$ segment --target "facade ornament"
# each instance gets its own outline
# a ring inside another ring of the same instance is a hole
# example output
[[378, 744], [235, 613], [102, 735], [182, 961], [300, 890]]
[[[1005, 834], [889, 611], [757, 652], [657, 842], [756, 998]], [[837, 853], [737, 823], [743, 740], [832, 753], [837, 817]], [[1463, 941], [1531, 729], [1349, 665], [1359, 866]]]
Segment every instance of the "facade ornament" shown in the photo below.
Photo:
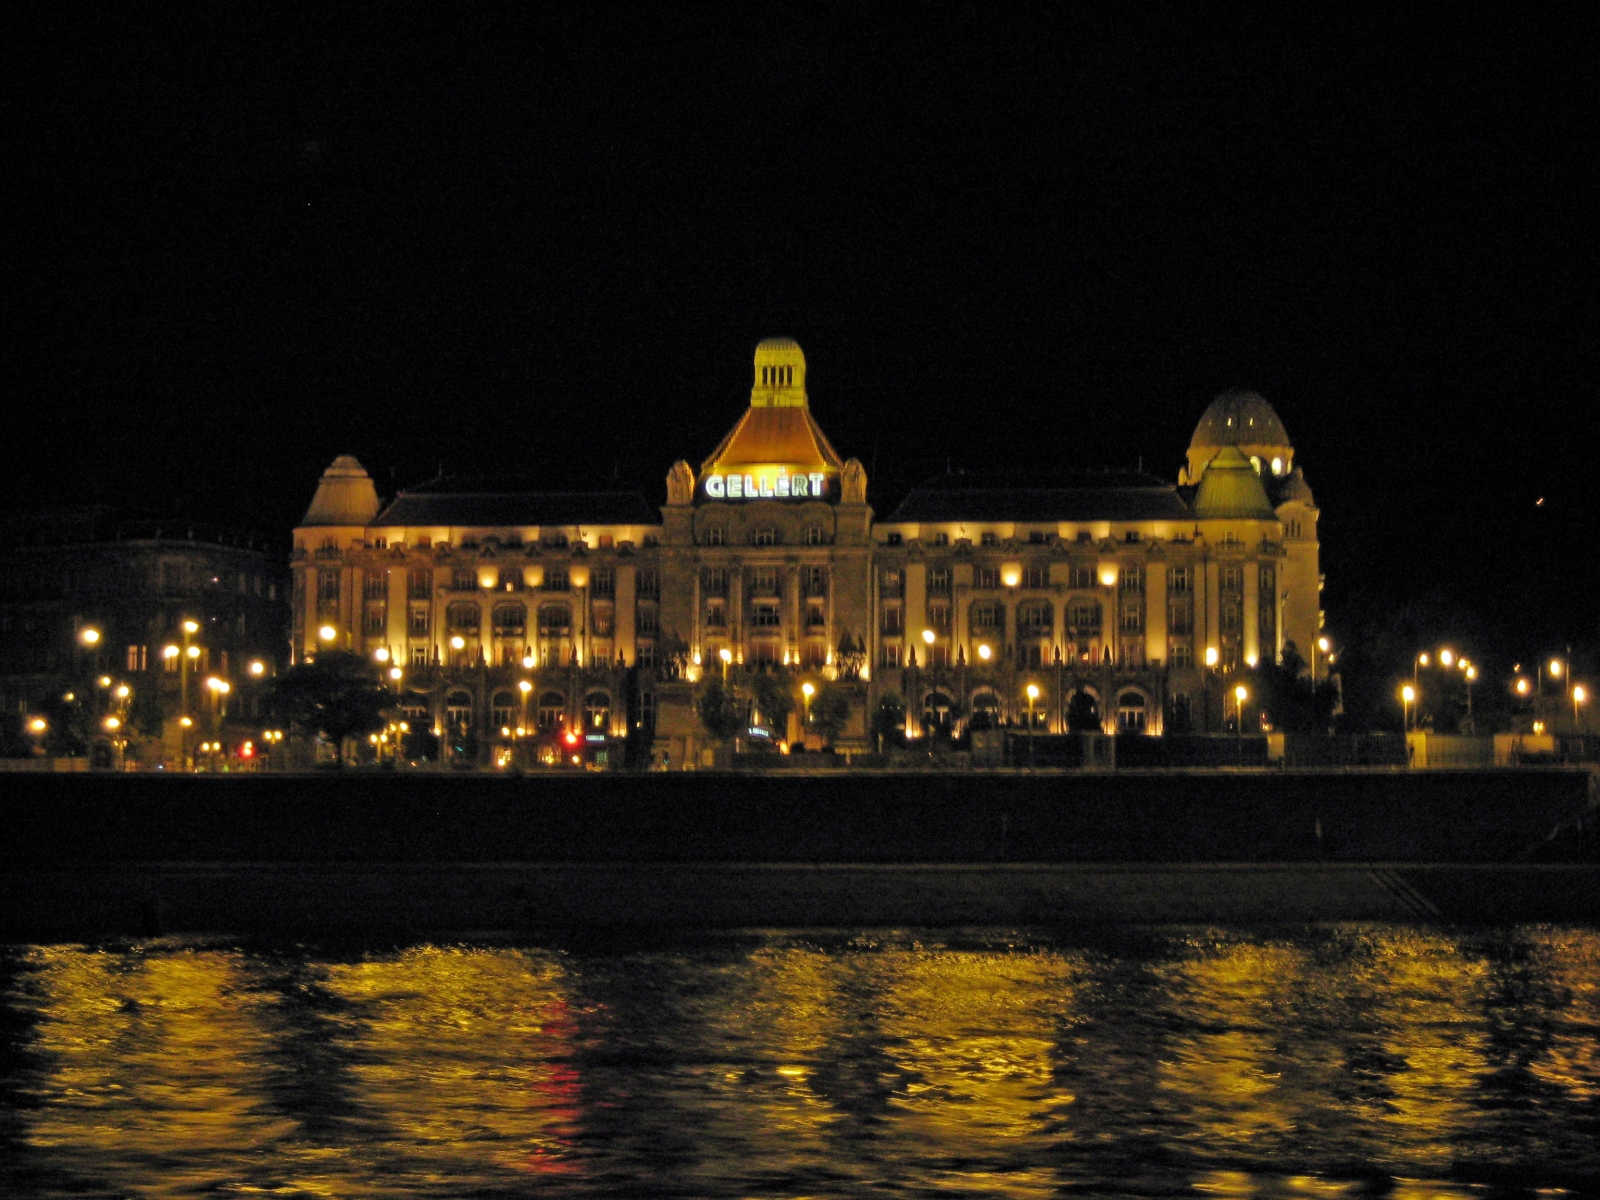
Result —
[[695, 484], [694, 473], [686, 461], [679, 459], [670, 469], [666, 477], [667, 489], [667, 503], [672, 506], [686, 506], [692, 504]]
[[849, 505], [865, 505], [866, 499], [867, 479], [865, 469], [858, 459], [852, 458], [845, 462], [841, 474], [841, 503]]

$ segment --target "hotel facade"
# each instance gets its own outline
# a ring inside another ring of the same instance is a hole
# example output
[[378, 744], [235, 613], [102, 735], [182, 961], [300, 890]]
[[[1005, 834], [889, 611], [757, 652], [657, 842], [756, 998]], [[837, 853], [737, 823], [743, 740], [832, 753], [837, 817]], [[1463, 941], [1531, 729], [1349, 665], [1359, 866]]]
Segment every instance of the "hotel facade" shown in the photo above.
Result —
[[547, 762], [578, 736], [614, 764], [623, 738], [658, 766], [697, 765], [712, 743], [696, 712], [697, 697], [712, 675], [746, 696], [756, 672], [770, 672], [792, 685], [796, 709], [773, 739], [802, 738], [803, 684], [847, 695], [850, 713], [836, 744], [866, 750], [884, 700], [903, 702], [908, 737], [998, 725], [1147, 734], [1221, 731], [1233, 715], [1228, 683], [1240, 671], [1294, 650], [1320, 678], [1318, 512], [1281, 421], [1259, 394], [1229, 391], [1204, 410], [1175, 483], [1132, 471], [1060, 473], [1049, 478], [946, 476], [914, 489], [886, 518], [874, 515], [861, 462], [839, 456], [811, 414], [803, 353], [793, 341], [771, 338], [756, 347], [750, 406], [697, 470], [680, 459], [667, 474], [665, 504], [655, 508], [635, 493], [547, 493], [515, 480], [440, 478], [382, 501], [361, 463], [342, 456], [325, 472], [293, 541], [292, 658], [304, 662], [325, 647], [371, 654], [390, 670], [400, 713], [486, 761], [503, 761], [521, 740], [548, 745]]

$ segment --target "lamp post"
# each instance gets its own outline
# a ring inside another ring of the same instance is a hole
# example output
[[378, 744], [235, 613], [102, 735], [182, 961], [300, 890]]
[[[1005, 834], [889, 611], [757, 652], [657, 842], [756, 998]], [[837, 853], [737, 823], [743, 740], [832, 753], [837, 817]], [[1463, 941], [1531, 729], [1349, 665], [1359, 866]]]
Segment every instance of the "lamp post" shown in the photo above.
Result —
[[811, 702], [816, 690], [813, 684], [809, 682], [803, 682], [801, 688], [804, 706], [805, 729], [810, 730], [810, 716]]
[[1031, 768], [1034, 764], [1034, 707], [1040, 693], [1040, 690], [1036, 684], [1029, 683], [1026, 688], [1026, 694], [1028, 702], [1028, 736], [1029, 764]]
[[1467, 688], [1467, 702], [1466, 731], [1469, 735], [1475, 733], [1475, 726], [1473, 716], [1473, 684], [1477, 676], [1477, 669], [1475, 665], [1463, 661], [1465, 665], [1465, 673]]
[[1236, 703], [1236, 714], [1237, 752], [1238, 764], [1242, 767], [1243, 714], [1245, 701], [1248, 697], [1248, 691], [1244, 684], [1240, 683], [1234, 687], [1233, 692]]
[[1579, 706], [1587, 701], [1588, 697], [1587, 689], [1583, 686], [1575, 683], [1572, 687], [1571, 693], [1573, 709], [1574, 732], [1575, 736], [1579, 730]]
[[1411, 728], [1410, 715], [1410, 708], [1417, 696], [1417, 689], [1409, 684], [1402, 688], [1400, 693], [1403, 703], [1403, 730], [1409, 733]]
[[733, 655], [731, 649], [727, 647], [723, 647], [719, 652], [719, 658], [722, 665], [722, 672], [723, 682], [726, 683], [728, 671], [730, 665], [732, 661]]

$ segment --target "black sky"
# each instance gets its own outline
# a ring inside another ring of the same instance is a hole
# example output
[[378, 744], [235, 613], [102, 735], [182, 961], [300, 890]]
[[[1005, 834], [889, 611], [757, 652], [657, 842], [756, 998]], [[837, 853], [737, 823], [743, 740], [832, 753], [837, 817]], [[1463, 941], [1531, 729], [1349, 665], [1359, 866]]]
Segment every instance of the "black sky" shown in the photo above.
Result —
[[83, 499], [287, 532], [335, 454], [357, 453], [385, 490], [449, 469], [526, 470], [559, 485], [628, 483], [658, 501], [669, 463], [704, 456], [745, 405], [754, 341], [789, 334], [807, 350], [813, 409], [839, 449], [868, 463], [880, 513], [921, 477], [960, 466], [1136, 464], [1171, 478], [1204, 405], [1230, 385], [1260, 389], [1282, 415], [1321, 507], [1331, 624], [1349, 626], [1413, 602], [1527, 645], [1594, 638], [1596, 279], [1596, 33], [1592, 9], [1574, 5], [1426, 22], [1416, 16], [1228, 17], [1152, 12], [1130, 25], [983, 4], [937, 22], [914, 10], [857, 22], [761, 10], [759, 16], [416, 21], [375, 5], [281, 20], [244, 5], [197, 8], [153, 26], [150, 14], [41, 5], [12, 22], [6, 159], [7, 505]]

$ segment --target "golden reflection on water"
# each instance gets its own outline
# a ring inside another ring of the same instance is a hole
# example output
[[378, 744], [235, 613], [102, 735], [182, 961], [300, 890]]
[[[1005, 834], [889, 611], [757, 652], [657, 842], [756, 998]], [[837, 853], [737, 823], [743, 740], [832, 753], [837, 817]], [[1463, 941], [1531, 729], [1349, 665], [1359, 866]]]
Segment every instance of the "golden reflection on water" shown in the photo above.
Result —
[[776, 934], [602, 953], [465, 945], [346, 955], [155, 942], [116, 950], [40, 946], [13, 952], [0, 1003], [20, 1033], [7, 1060], [24, 1064], [0, 1093], [0, 1114], [21, 1129], [13, 1150], [40, 1194], [125, 1193], [153, 1196], [257, 1190], [284, 1195], [614, 1194], [658, 1181], [703, 1195], [852, 1194], [887, 1186], [1020, 1197], [1131, 1180], [1218, 1195], [1342, 1196], [1361, 1192], [1352, 1168], [1388, 1173], [1396, 1196], [1466, 1195], [1463, 1173], [1516, 1169], [1594, 1179], [1600, 1064], [1600, 938], [1594, 931], [1538, 928], [1479, 935], [1394, 926], [1335, 926], [1270, 937], [1209, 930], [1144, 931], [1109, 945], [992, 934], [963, 945], [891, 935], [828, 939]]

